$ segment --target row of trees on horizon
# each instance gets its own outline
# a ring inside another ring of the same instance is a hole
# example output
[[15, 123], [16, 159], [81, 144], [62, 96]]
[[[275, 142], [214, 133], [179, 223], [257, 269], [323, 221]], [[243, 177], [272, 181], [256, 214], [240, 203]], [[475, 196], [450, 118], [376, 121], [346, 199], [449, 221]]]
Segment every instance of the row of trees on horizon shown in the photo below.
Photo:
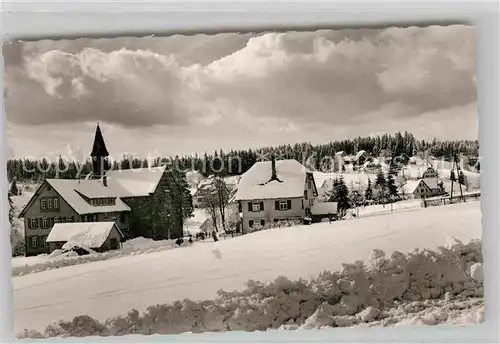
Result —
[[[429, 156], [450, 161], [454, 154], [468, 156], [471, 166], [479, 160], [479, 142], [467, 140], [456, 141], [418, 140], [410, 132], [399, 132], [393, 135], [387, 134], [377, 136], [334, 141], [324, 144], [314, 145], [308, 142], [302, 143], [264, 147], [259, 149], [216, 151], [212, 154], [176, 156], [171, 158], [159, 157], [150, 161], [146, 159], [132, 158], [125, 156], [119, 161], [111, 161], [111, 169], [127, 169], [161, 165], [168, 162], [186, 171], [198, 171], [204, 176], [214, 175], [221, 176], [239, 175], [245, 172], [256, 162], [273, 154], [282, 159], [295, 159], [303, 163], [304, 157], [313, 157], [314, 166], [308, 166], [321, 170], [320, 163], [324, 157], [332, 157], [338, 152], [342, 151], [349, 155], [353, 155], [364, 149], [368, 155], [376, 157], [388, 152], [394, 156], [418, 156], [422, 158]], [[65, 161], [61, 158], [53, 162], [43, 158], [38, 160], [30, 159], [8, 159], [7, 164], [8, 180], [39, 182], [47, 178], [61, 178], [66, 179], [81, 178], [90, 173], [93, 168], [90, 159], [84, 162], [70, 161]]]

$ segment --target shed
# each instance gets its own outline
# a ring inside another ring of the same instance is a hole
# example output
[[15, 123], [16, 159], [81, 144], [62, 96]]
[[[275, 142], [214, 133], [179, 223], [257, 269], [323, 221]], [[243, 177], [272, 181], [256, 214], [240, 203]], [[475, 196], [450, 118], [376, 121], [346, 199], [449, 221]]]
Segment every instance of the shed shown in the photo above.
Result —
[[78, 222], [74, 223], [58, 223], [54, 225], [47, 238], [50, 253], [57, 249], [68, 248], [71, 246], [76, 246], [84, 248], [89, 248], [98, 252], [103, 252], [120, 248], [120, 242], [123, 235], [115, 222]]
[[310, 209], [311, 217], [314, 223], [315, 222], [319, 222], [324, 218], [330, 218], [336, 216], [338, 210], [337, 206], [337, 202], [316, 202]]

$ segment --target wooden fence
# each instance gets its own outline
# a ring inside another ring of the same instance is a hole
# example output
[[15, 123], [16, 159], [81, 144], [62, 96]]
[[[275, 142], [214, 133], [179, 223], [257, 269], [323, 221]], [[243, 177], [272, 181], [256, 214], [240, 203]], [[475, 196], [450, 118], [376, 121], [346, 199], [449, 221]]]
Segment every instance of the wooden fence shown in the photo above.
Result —
[[461, 203], [469, 201], [476, 201], [480, 199], [481, 192], [477, 192], [473, 193], [469, 193], [462, 195], [453, 195], [453, 197], [447, 196], [437, 197], [425, 199], [422, 200], [421, 205], [425, 208], [431, 206], [435, 206], [446, 205], [450, 204]]

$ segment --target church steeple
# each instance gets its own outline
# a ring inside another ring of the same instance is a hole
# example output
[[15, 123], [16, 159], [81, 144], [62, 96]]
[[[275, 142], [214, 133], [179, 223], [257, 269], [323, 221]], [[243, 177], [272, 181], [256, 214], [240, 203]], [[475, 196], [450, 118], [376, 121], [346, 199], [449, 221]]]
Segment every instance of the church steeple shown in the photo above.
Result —
[[97, 123], [97, 126], [93, 146], [91, 154], [92, 160], [92, 179], [99, 179], [104, 176], [105, 173], [108, 169], [108, 161], [107, 157], [109, 156], [103, 137], [102, 133], [99, 126], [99, 123]]
[[109, 156], [102, 134], [101, 129], [100, 131], [99, 123], [97, 123], [97, 126], [94, 140], [93, 147], [91, 154], [90, 153], [91, 157], [105, 157]]

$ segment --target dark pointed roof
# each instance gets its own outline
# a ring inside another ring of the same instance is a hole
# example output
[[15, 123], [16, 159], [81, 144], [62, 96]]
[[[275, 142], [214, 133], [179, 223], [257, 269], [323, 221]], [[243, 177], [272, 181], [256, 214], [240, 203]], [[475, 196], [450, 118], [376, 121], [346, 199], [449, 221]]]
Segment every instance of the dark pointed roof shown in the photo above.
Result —
[[105, 157], [109, 156], [102, 134], [101, 129], [100, 131], [99, 123], [97, 123], [97, 126], [92, 151], [90, 155], [93, 157]]

